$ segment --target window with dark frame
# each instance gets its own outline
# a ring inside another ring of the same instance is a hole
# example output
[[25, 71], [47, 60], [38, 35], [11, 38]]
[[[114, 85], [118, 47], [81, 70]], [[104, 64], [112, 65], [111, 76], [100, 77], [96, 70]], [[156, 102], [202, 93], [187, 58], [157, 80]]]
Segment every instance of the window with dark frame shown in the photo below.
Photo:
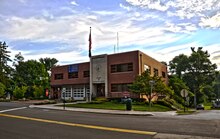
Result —
[[83, 74], [84, 77], [90, 77], [90, 71], [84, 71]]
[[69, 72], [68, 75], [69, 80], [70, 79], [74, 78], [78, 78], [78, 72]]
[[159, 74], [158, 73], [158, 69], [154, 68], [154, 76], [158, 76]]
[[162, 77], [165, 78], [166, 78], [166, 73], [164, 72], [162, 72]]
[[58, 80], [63, 79], [63, 73], [58, 73], [60, 74], [55, 74], [54, 77], [55, 80]]
[[111, 73], [122, 72], [133, 71], [133, 63], [124, 63], [126, 64], [121, 64], [111, 65]]
[[129, 91], [128, 86], [130, 84], [111, 84], [111, 92], [120, 92]]

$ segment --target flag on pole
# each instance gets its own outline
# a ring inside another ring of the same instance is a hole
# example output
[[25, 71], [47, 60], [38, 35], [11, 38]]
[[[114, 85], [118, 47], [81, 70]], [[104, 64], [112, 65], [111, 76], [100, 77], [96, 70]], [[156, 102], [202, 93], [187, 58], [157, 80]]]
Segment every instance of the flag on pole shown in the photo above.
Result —
[[89, 57], [91, 57], [91, 52], [92, 44], [91, 31], [91, 26], [90, 28], [89, 41], [88, 39], [89, 43]]

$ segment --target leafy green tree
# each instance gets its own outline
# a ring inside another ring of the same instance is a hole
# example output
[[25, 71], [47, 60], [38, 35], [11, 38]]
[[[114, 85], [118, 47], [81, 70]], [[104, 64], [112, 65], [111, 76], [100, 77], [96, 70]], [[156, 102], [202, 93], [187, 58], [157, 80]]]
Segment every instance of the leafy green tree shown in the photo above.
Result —
[[52, 67], [56, 66], [56, 65], [58, 61], [57, 59], [53, 58], [40, 58], [39, 60], [45, 67], [47, 72], [50, 72]]
[[28, 88], [27, 86], [22, 86], [20, 87], [16, 86], [13, 92], [13, 96], [18, 99], [20, 99], [24, 98], [26, 92]]
[[190, 66], [187, 69], [188, 73], [186, 73], [186, 78], [184, 78], [187, 83], [187, 84], [191, 89], [193, 93], [194, 91], [194, 105], [196, 105], [198, 101], [198, 103], [202, 103], [206, 97], [205, 98], [204, 93], [202, 93], [200, 89], [201, 87], [206, 85], [211, 84], [214, 79], [215, 75], [215, 71], [217, 67], [216, 64], [212, 64], [209, 58], [210, 58], [210, 56], [207, 51], [203, 51], [201, 46], [197, 50], [196, 52], [194, 47], [192, 47], [191, 50], [192, 50], [192, 54], [189, 57], [189, 62]]
[[129, 87], [130, 91], [134, 93], [141, 94], [139, 95], [144, 95], [148, 98], [149, 104], [150, 106], [151, 104], [151, 102], [154, 96], [157, 94], [172, 95], [173, 93], [173, 91], [165, 85], [165, 84], [161, 79], [160, 77], [155, 76], [151, 77], [148, 71], [146, 71], [141, 74], [142, 75], [137, 76], [134, 82]]
[[182, 54], [176, 57], [171, 61], [169, 62], [170, 64], [170, 70], [173, 75], [177, 75], [178, 77], [183, 79], [186, 83], [187, 86], [189, 87], [190, 91], [194, 93], [194, 105], [196, 105], [196, 102], [202, 103], [207, 97], [211, 97], [213, 95], [211, 94], [206, 94], [208, 93], [205, 88], [207, 88], [207, 85], [210, 85], [214, 79], [215, 75], [215, 71], [217, 67], [216, 64], [212, 64], [210, 60], [210, 56], [207, 51], [203, 51], [201, 46], [196, 51], [194, 47], [191, 48], [192, 52], [191, 54], [188, 58], [187, 56]]
[[4, 96], [5, 92], [5, 85], [0, 82], [0, 98]]
[[173, 96], [172, 96], [174, 100], [176, 100], [178, 103], [183, 104], [184, 104], [184, 100], [182, 96], [181, 95], [181, 90], [184, 89], [188, 90], [189, 94], [188, 96], [193, 96], [193, 95], [189, 90], [189, 88], [183, 80], [178, 77], [174, 75], [170, 76], [169, 77], [169, 86], [172, 90], [173, 88], [174, 94]]
[[213, 87], [213, 91], [215, 95], [216, 99], [218, 99], [219, 101], [220, 97], [220, 71], [218, 72], [216, 72], [216, 76], [214, 81], [213, 84], [212, 89]]
[[14, 77], [15, 85], [20, 87], [23, 86], [28, 86], [28, 90], [26, 94], [25, 92], [25, 97], [34, 97], [34, 90], [33, 86], [35, 85], [37, 86], [41, 86], [45, 88], [49, 86], [47, 72], [43, 64], [35, 60], [29, 60], [27, 61], [21, 61], [16, 64], [15, 65], [15, 70]]
[[38, 85], [42, 85], [44, 82], [45, 78], [47, 78], [47, 73], [44, 67], [44, 65], [39, 62], [38, 62], [35, 60], [27, 60], [29, 61], [21, 62], [15, 66], [16, 68], [15, 76], [16, 84], [19, 86], [25, 85], [29, 86]]
[[169, 69], [172, 74], [176, 74], [180, 79], [183, 71], [184, 72], [185, 72], [189, 66], [189, 60], [187, 56], [183, 54], [179, 54], [181, 55], [174, 57], [174, 58], [173, 60], [169, 62]]
[[44, 88], [42, 86], [38, 86], [34, 85], [33, 88], [34, 88], [34, 92], [33, 93], [35, 98], [39, 99], [40, 98], [44, 96]]
[[50, 84], [51, 74], [51, 68], [55, 66], [56, 66], [56, 65], [58, 61], [57, 59], [53, 58], [40, 58], [39, 61], [44, 65], [45, 69], [47, 72], [47, 79], [44, 81], [46, 81], [45, 84], [45, 88], [49, 88]]

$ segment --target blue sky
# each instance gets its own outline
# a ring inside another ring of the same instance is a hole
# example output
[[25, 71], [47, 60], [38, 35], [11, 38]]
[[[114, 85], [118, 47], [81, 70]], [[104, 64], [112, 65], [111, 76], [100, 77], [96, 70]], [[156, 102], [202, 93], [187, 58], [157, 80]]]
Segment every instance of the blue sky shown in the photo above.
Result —
[[12, 58], [21, 51], [26, 60], [48, 57], [59, 59], [59, 65], [74, 63], [89, 61], [88, 54], [88, 47], [89, 27], [92, 26], [92, 55], [96, 55], [105, 53], [110, 54], [114, 53], [114, 47], [117, 43], [117, 31], [119, 38], [119, 52], [132, 51], [137, 49], [160, 61], [168, 62], [177, 55], [182, 54], [190, 55], [191, 51], [190, 47], [203, 47], [203, 50], [208, 50], [211, 57], [212, 62], [217, 64], [220, 70], [220, 0], [127, 0], [1, 0], [0, 7], [0, 40], [8, 43]]

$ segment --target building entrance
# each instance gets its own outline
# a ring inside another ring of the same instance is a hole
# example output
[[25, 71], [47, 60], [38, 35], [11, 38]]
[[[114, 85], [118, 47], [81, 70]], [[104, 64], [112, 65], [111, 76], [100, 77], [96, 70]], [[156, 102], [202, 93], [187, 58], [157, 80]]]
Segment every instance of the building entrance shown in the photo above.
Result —
[[104, 83], [102, 84], [98, 84], [96, 85], [97, 89], [96, 91], [97, 95], [97, 97], [105, 97], [105, 84]]

